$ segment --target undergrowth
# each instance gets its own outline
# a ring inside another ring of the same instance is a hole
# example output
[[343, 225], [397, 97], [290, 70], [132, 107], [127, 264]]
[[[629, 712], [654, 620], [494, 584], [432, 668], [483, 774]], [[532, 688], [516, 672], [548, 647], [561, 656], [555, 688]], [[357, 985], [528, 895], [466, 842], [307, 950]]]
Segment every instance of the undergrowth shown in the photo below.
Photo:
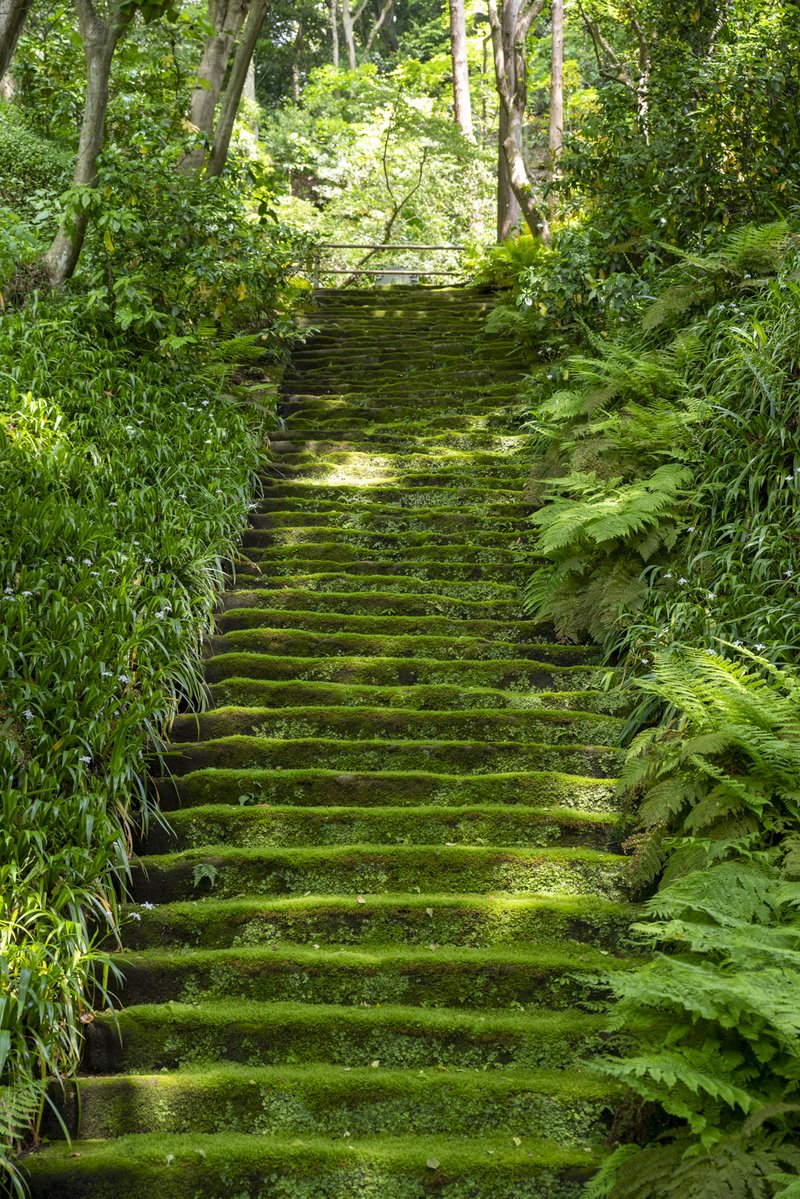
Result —
[[[190, 183], [173, 182], [158, 207], [168, 165], [156, 160], [134, 195], [118, 189], [117, 229], [99, 219], [82, 272], [62, 295], [28, 293], [24, 306], [8, 307], [0, 325], [0, 498], [8, 518], [0, 550], [0, 981], [0, 1172], [17, 1195], [24, 1190], [13, 1163], [14, 1147], [41, 1119], [49, 1079], [68, 1079], [79, 1061], [83, 1029], [96, 1009], [113, 1003], [117, 980], [102, 945], [116, 940], [134, 841], [157, 816], [145, 788], [145, 759], [161, 749], [172, 718], [183, 705], [206, 702], [199, 650], [251, 502], [274, 413], [274, 386], [268, 382], [281, 357], [281, 337], [289, 328], [287, 281], [299, 250], [283, 228], [248, 218], [234, 179], [202, 194]], [[193, 219], [207, 228], [184, 239]]]
[[599, 641], [638, 699], [625, 733], [633, 740], [619, 790], [632, 821], [630, 880], [640, 897], [649, 898], [635, 933], [651, 954], [648, 965], [610, 980], [612, 1029], [642, 1028], [625, 1056], [600, 1060], [597, 1068], [628, 1085], [645, 1112], [661, 1109], [660, 1135], [650, 1145], [622, 1144], [586, 1191], [592, 1199], [773, 1199], [800, 1196], [799, 1049], [800, 973], [800, 807], [797, 743], [800, 735], [800, 682], [795, 671], [800, 607], [797, 593], [800, 378], [798, 374], [800, 236], [794, 219], [741, 229], [706, 255], [678, 254], [647, 300], [634, 303], [621, 323], [598, 319], [583, 328], [583, 347], [535, 379], [530, 427], [536, 461], [528, 490], [536, 503], [534, 556], [545, 561], [530, 577], [525, 598], [531, 615], [553, 622], [562, 641]]

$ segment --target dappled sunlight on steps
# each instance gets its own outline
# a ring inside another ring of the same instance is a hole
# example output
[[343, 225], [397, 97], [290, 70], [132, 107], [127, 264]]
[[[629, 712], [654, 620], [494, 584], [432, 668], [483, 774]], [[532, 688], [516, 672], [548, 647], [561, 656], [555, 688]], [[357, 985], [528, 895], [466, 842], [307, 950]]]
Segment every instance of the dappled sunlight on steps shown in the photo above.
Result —
[[522, 365], [511, 345], [483, 336], [491, 298], [475, 290], [406, 288], [323, 292], [309, 322], [319, 328], [296, 352], [286, 379], [272, 462], [209, 648], [207, 670], [214, 708], [175, 721], [168, 776], [155, 784], [172, 829], [154, 828], [139, 864], [120, 967], [127, 979], [118, 1018], [100, 1013], [88, 1031], [80, 1104], [70, 1096], [64, 1115], [78, 1142], [53, 1144], [30, 1160], [33, 1194], [40, 1199], [523, 1199], [576, 1199], [600, 1152], [616, 1088], [585, 1070], [586, 1055], [607, 1041], [596, 1008], [603, 972], [629, 968], [630, 950], [613, 779], [622, 758], [615, 742], [626, 711], [620, 693], [604, 689], [596, 651], [554, 644], [549, 630], [526, 621], [518, 588], [529, 572], [526, 442], [520, 433]]

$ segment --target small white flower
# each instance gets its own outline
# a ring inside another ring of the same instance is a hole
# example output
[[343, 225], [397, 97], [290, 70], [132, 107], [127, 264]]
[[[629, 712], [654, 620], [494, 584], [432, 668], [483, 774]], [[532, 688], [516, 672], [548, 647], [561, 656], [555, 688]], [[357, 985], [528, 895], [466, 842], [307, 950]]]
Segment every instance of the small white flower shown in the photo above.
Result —
[[763, 643], [756, 643], [754, 648], [758, 652], [762, 651], [766, 649], [766, 645]]
[[145, 557], [144, 559], [144, 563], [147, 564], [151, 564], [153, 560], [149, 557]]
[[681, 585], [687, 584], [689, 580], [685, 577], [680, 577], [678, 581]]
[[696, 531], [696, 526], [690, 526], [687, 530], [687, 532], [692, 533]]
[[167, 614], [166, 610], [160, 610], [154, 614], [157, 620], [162, 620], [165, 618]]
[[643, 657], [641, 660], [643, 664], [649, 664], [650, 660], [649, 658]]
[[82, 559], [83, 564], [88, 566], [92, 566], [93, 565], [93, 561], [87, 558], [83, 560]]
[[118, 506], [116, 501], [110, 501], [109, 504], [110, 507], [114, 507]]
[[709, 600], [713, 600], [717, 597], [715, 592], [710, 591], [706, 593]]
[[100, 673], [101, 677], [111, 677], [111, 671], [103, 669], [101, 669]]
[[130, 681], [128, 674], [121, 674], [117, 676], [118, 680], [124, 684], [126, 684]]
[[733, 645], [738, 647], [742, 645], [743, 644], [741, 640], [738, 639], [733, 641]]
[[140, 544], [138, 540], [133, 540], [132, 543], [132, 545], [137, 546]]
[[145, 910], [154, 910], [155, 906], [153, 903], [148, 902], [144, 901], [139, 905]]
[[30, 590], [24, 590], [20, 593], [24, 597], [28, 597], [32, 596], [33, 592]]
[[34, 714], [30, 708], [24, 709], [23, 715], [26, 720], [30, 722], [34, 719]]
[[673, 576], [672, 572], [666, 572], [663, 577], [666, 579], [671, 579], [674, 577]]
[[141, 921], [141, 917], [140, 913], [136, 912], [131, 912], [130, 915], [131, 919], [134, 919], [138, 921]]
[[786, 570], [784, 573], [784, 577], [788, 578], [792, 578], [793, 572], [790, 568], [790, 570]]
[[8, 587], [5, 587], [4, 591], [6, 595], [13, 595], [13, 590], [10, 586], [6, 586]]
[[788, 474], [790, 475], [785, 476], [785, 481], [790, 482], [794, 480], [794, 475], [792, 474]]
[[75, 561], [74, 557], [70, 556], [66, 557], [66, 562], [70, 563], [74, 563]]
[[90, 764], [92, 760], [91, 755], [83, 755], [79, 757], [79, 761], [83, 763]]

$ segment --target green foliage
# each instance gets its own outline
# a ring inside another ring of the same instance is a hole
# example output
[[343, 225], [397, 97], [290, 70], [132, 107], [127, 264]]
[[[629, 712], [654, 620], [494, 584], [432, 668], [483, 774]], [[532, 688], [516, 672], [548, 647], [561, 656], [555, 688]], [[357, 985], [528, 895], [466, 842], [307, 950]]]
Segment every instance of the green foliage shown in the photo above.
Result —
[[795, 750], [800, 729], [800, 677], [752, 656], [749, 665], [696, 649], [658, 657], [651, 677], [637, 684], [666, 707], [667, 720], [636, 738], [621, 780], [621, 794], [636, 806], [635, 865], [641, 882], [661, 877], [660, 890], [645, 904], [645, 919], [633, 928], [655, 953], [648, 965], [610, 981], [616, 1000], [611, 1015], [612, 1029], [641, 1028], [627, 1057], [603, 1059], [598, 1065], [606, 1075], [625, 1082], [643, 1101], [656, 1102], [679, 1126], [667, 1143], [636, 1152], [631, 1146], [609, 1158], [588, 1195], [616, 1197], [698, 1195], [788, 1196], [779, 1177], [800, 1166], [798, 1116], [800, 1112], [800, 927], [797, 918], [800, 896], [795, 848], [800, 824], [800, 768]]

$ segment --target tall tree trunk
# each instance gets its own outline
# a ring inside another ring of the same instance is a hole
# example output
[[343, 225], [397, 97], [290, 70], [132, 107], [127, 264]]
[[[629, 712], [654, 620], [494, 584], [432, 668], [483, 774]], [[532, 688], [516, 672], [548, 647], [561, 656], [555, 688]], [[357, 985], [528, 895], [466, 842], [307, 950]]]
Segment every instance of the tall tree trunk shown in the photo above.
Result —
[[[499, 244], [510, 236], [517, 228], [522, 215], [520, 206], [511, 185], [505, 148], [505, 143], [509, 134], [509, 114], [502, 100], [499, 107], [498, 128], [497, 203], [497, 239]], [[516, 86], [514, 76], [513, 32], [518, 16], [520, 0], [504, 0], [503, 4], [504, 22], [502, 30], [503, 52], [509, 88], [514, 91]]]
[[555, 173], [563, 142], [563, 53], [564, 31], [564, 0], [552, 0], [552, 40], [549, 123], [549, 151], [551, 180]]
[[[395, 53], [399, 47], [399, 41], [394, 23], [392, 20], [387, 19], [380, 24], [380, 37], [383, 44], [387, 51], [391, 54]], [[381, 5], [380, 0], [373, 0], [373, 10], [376, 21], [380, 14], [380, 9]]]
[[332, 47], [332, 62], [334, 67], [338, 69], [340, 64], [338, 26], [338, 0], [330, 0], [330, 13], [331, 25]]
[[1, 0], [0, 5], [0, 80], [2, 80], [10, 64], [19, 38], [31, 7], [32, 0]]
[[206, 170], [209, 176], [221, 175], [227, 161], [232, 133], [250, 63], [263, 25], [269, 0], [252, 0], [243, 34], [238, 46], [222, 105]]
[[296, 105], [300, 105], [302, 92], [300, 63], [304, 50], [304, 28], [302, 20], [298, 20], [297, 29], [294, 44], [294, 55], [292, 65], [292, 74], [293, 98]]
[[[79, 26], [83, 44], [87, 70], [86, 94], [78, 149], [72, 181], [73, 187], [94, 185], [97, 173], [97, 162], [104, 143], [105, 121], [108, 106], [110, 74], [114, 52], [131, 19], [130, 8], [123, 14], [118, 6], [114, 8], [108, 21], [97, 16], [90, 0], [76, 0]], [[62, 223], [42, 263], [52, 287], [61, 286], [73, 273], [82, 249], [88, 223], [88, 215], [81, 211]]]
[[494, 54], [496, 83], [501, 103], [499, 142], [498, 195], [498, 240], [502, 240], [512, 232], [516, 224], [512, 194], [518, 206], [517, 215], [521, 212], [532, 235], [547, 239], [549, 232], [545, 213], [534, 191], [523, 154], [523, 127], [527, 99], [526, 76], [526, 41], [531, 25], [543, 8], [544, 0], [501, 0], [502, 8], [499, 13], [497, 0], [489, 0], [488, 7]]
[[353, 16], [350, 7], [349, 0], [342, 0], [342, 23], [348, 63], [348, 69], [353, 70], [356, 68], [356, 52]]
[[[248, 8], [248, 0], [209, 0], [209, 18], [215, 32], [207, 37], [200, 63], [197, 70], [197, 84], [192, 91], [189, 118], [192, 125], [210, 141], [214, 126], [214, 117], [228, 67], [231, 50], [244, 22]], [[199, 170], [206, 158], [206, 148], [199, 144], [180, 164], [182, 171]]]
[[468, 64], [464, 0], [449, 0], [450, 20], [450, 33], [454, 96], [455, 119], [465, 137], [474, 143]]

